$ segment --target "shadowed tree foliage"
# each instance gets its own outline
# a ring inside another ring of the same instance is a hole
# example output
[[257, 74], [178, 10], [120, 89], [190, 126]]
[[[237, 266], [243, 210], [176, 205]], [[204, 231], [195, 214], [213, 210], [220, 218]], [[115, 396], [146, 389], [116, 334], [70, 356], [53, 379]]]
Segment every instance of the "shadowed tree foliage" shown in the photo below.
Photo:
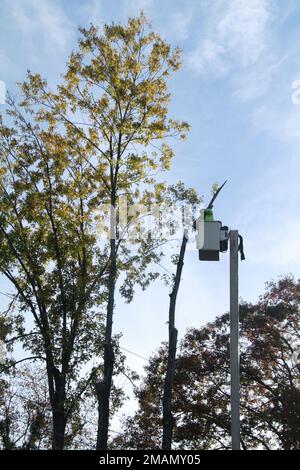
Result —
[[[300, 348], [299, 318], [300, 294], [300, 281], [296, 281], [291, 277], [286, 277], [275, 283], [269, 283], [267, 291], [255, 305], [244, 303], [240, 305], [241, 331], [241, 423], [242, 445], [244, 449], [298, 449], [300, 444], [300, 384], [299, 380], [300, 364], [299, 352]], [[177, 358], [173, 397], [173, 411], [176, 421], [174, 432], [174, 447], [189, 449], [223, 449], [230, 448], [230, 414], [229, 325], [229, 318], [227, 313], [201, 329], [190, 329], [182, 340], [180, 352]], [[124, 422], [124, 434], [115, 440], [115, 447], [140, 449], [160, 447], [162, 432], [162, 398], [166, 356], [166, 349], [164, 345], [150, 361], [146, 369], [147, 374], [137, 395], [139, 402], [139, 408], [136, 414]]]
[[[47, 381], [43, 367], [26, 362], [26, 365], [22, 364], [18, 365], [1, 375], [0, 384], [0, 448], [8, 450], [42, 450], [51, 448], [51, 430], [52, 426], [51, 407], [48, 396], [48, 388]], [[95, 432], [97, 428], [97, 421], [95, 412], [96, 400], [91, 389], [85, 392], [78, 401], [74, 411], [67, 421], [65, 436], [65, 449], [93, 449], [95, 445]], [[119, 406], [116, 402], [120, 397], [114, 390], [113, 397], [113, 406]]]
[[2, 374], [0, 382], [0, 447], [7, 450], [22, 449], [28, 449], [26, 450], [49, 448], [51, 445], [51, 408], [49, 403], [47, 383], [45, 379], [45, 374], [43, 369], [36, 368], [31, 368], [27, 366], [19, 366], [17, 369], [11, 370], [9, 374]]
[[[72, 154], [66, 141], [53, 126], [44, 127], [38, 121], [36, 112], [24, 103], [18, 108], [11, 99], [8, 111], [14, 124], [7, 126], [0, 122], [0, 243], [1, 271], [16, 292], [16, 309], [19, 315], [19, 321], [11, 342], [22, 340], [23, 348], [31, 352], [30, 356], [44, 362], [47, 370], [49, 393], [53, 415], [53, 448], [62, 448], [64, 444], [64, 433], [67, 420], [78, 398], [96, 373], [91, 367], [85, 378], [80, 376], [81, 367], [89, 362], [93, 355], [99, 355], [103, 345], [103, 326], [97, 313], [103, 297], [103, 280], [108, 274], [108, 260], [98, 248], [90, 203], [96, 190], [88, 169], [78, 155]], [[100, 339], [96, 343], [95, 336]]]

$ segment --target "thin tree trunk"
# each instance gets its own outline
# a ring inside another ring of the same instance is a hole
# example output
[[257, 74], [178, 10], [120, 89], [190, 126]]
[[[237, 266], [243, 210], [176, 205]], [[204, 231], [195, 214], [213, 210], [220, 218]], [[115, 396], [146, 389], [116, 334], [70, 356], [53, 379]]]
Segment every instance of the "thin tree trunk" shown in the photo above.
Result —
[[96, 386], [96, 390], [98, 402], [98, 421], [97, 444], [97, 450], [106, 450], [107, 448], [110, 408], [110, 399], [114, 362], [114, 353], [112, 343], [112, 331], [116, 277], [116, 241], [113, 237], [111, 241], [110, 257], [109, 284], [106, 324], [104, 356], [104, 365], [103, 380], [97, 382]]
[[173, 288], [170, 294], [169, 315], [169, 340], [168, 351], [167, 368], [164, 385], [163, 402], [163, 430], [162, 447], [165, 451], [171, 449], [172, 445], [173, 432], [175, 421], [172, 411], [172, 395], [174, 380], [177, 342], [178, 331], [175, 327], [175, 312], [177, 296], [181, 279], [182, 272], [187, 241], [187, 235], [184, 233], [181, 246], [178, 263], [177, 264]]

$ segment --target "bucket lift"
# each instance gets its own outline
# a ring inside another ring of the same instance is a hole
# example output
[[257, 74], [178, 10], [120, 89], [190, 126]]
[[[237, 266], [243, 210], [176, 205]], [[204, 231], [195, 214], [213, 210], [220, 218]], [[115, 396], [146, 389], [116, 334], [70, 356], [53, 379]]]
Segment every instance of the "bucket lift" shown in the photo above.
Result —
[[220, 261], [219, 252], [225, 253], [228, 249], [229, 231], [228, 226], [223, 226], [221, 221], [214, 220], [213, 212], [212, 210], [214, 202], [219, 193], [226, 183], [226, 181], [219, 187], [206, 209], [202, 209], [199, 217], [196, 222], [196, 228], [197, 232], [196, 239], [196, 246], [199, 252], [199, 259], [202, 261]]

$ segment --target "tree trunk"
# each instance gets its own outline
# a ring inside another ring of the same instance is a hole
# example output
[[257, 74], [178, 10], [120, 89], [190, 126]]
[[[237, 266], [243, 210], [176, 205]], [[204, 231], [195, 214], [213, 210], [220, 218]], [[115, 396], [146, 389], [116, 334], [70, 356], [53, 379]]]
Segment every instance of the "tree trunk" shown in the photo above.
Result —
[[110, 399], [114, 362], [114, 353], [112, 343], [112, 330], [116, 277], [116, 241], [113, 237], [110, 242], [110, 259], [109, 282], [109, 286], [107, 310], [104, 354], [104, 365], [103, 380], [97, 382], [96, 387], [96, 391], [98, 402], [98, 421], [97, 444], [97, 450], [106, 450], [107, 448], [110, 408]]
[[53, 413], [53, 438], [52, 449], [55, 450], [62, 450], [64, 449], [64, 445], [65, 433], [66, 423], [65, 414], [63, 410], [55, 410]]
[[181, 246], [178, 263], [177, 264], [173, 288], [170, 294], [169, 315], [169, 340], [168, 351], [167, 368], [164, 385], [163, 402], [163, 429], [162, 448], [165, 450], [170, 450], [172, 446], [173, 431], [175, 423], [174, 417], [172, 413], [172, 395], [174, 379], [178, 330], [175, 327], [175, 312], [177, 296], [180, 283], [187, 241], [187, 235], [184, 233]]
[[110, 405], [110, 394], [111, 390], [112, 380], [114, 361], [114, 354], [113, 349], [111, 344], [107, 344], [109, 345], [105, 345], [104, 360], [104, 375], [103, 380], [96, 383], [96, 390], [98, 402], [98, 422], [97, 445], [97, 450], [107, 450], [108, 434], [109, 423]]
[[64, 450], [64, 445], [66, 424], [65, 401], [66, 397], [65, 390], [65, 380], [59, 369], [52, 365], [51, 370], [52, 375], [51, 379], [54, 383], [53, 396], [52, 394], [51, 401], [52, 409], [53, 425], [52, 450]]

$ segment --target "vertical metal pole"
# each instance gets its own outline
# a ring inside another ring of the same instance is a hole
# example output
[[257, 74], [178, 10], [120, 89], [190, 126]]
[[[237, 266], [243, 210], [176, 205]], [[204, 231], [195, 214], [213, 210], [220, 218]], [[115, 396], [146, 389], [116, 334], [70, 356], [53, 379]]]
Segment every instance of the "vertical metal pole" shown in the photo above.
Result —
[[239, 353], [239, 304], [238, 281], [238, 244], [239, 242], [237, 229], [230, 231], [230, 360], [231, 382], [231, 424], [232, 450], [240, 450], [240, 376]]

